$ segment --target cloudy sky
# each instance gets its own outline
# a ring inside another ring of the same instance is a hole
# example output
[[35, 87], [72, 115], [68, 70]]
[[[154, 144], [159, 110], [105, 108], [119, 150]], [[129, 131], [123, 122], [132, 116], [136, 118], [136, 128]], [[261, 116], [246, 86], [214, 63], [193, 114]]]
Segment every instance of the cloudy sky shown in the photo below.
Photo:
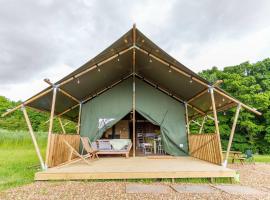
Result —
[[188, 0], [184, 1], [144, 0], [131, 1], [117, 0], [69, 0], [26, 0], [22, 1], [16, 0], [0, 0], [0, 94], [14, 100], [24, 100], [47, 86], [42, 79], [49, 78], [55, 82], [80, 66], [108, 46], [131, 28], [133, 23], [149, 38], [182, 63], [196, 72], [215, 66], [221, 67], [235, 65], [245, 61], [255, 62], [270, 57], [270, 0], [264, 0], [257, 1], [251, 0], [206, 0], [196, 1]]

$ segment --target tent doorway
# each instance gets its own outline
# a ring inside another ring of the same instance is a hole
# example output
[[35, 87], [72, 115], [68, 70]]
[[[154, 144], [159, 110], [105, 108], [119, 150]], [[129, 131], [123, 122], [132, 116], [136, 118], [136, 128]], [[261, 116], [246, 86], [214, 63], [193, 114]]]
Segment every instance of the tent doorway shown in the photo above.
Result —
[[[160, 126], [156, 125], [152, 123], [141, 115], [140, 113], [136, 112], [135, 131], [135, 142], [136, 156], [167, 155], [167, 154], [164, 149], [162, 143], [162, 139], [160, 130]], [[132, 117], [132, 112], [128, 114], [118, 122], [110, 128], [105, 131], [101, 137], [101, 139], [130, 139], [132, 142], [132, 132], [133, 128]], [[131, 156], [132, 152], [130, 152]]]

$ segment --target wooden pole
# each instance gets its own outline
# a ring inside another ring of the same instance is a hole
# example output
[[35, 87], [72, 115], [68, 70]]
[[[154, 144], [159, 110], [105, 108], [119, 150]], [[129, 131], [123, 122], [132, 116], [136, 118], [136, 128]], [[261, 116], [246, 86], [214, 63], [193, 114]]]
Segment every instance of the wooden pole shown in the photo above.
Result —
[[39, 147], [36, 140], [32, 126], [26, 110], [24, 106], [21, 107], [21, 108], [23, 112], [24, 116], [25, 119], [29, 130], [30, 136], [31, 134], [32, 141], [34, 145], [36, 153], [37, 153], [38, 159], [39, 159], [42, 170], [45, 170], [46, 168], [42, 157], [40, 151]]
[[[132, 105], [133, 117], [132, 115], [133, 119], [132, 121], [133, 123], [133, 133], [132, 135], [133, 139], [132, 137], [133, 145], [133, 157], [137, 156], [136, 155], [136, 126], [135, 128], [136, 124], [136, 118], [135, 114], [136, 108], [135, 109], [136, 102], [136, 98], [135, 93], [136, 89], [135, 80], [135, 61], [136, 55], [135, 48], [133, 48], [133, 70], [132, 68], [133, 74], [133, 100]], [[133, 28], [133, 45], [135, 45], [136, 41], [136, 26], [134, 23]]]
[[199, 132], [199, 134], [201, 134], [205, 123], [206, 117], [205, 115], [203, 118], [203, 119]]
[[58, 120], [64, 134], [66, 134], [66, 132], [61, 119], [62, 118], [58, 117]]
[[228, 144], [225, 158], [223, 166], [226, 167], [227, 165], [227, 163], [229, 155], [232, 142], [234, 136], [235, 130], [237, 123], [237, 122], [241, 108], [241, 104], [238, 104], [235, 115], [231, 131], [229, 140]]
[[27, 100], [23, 103], [9, 110], [1, 115], [3, 117], [15, 111], [23, 106], [25, 106], [30, 103], [39, 98], [45, 95], [50, 92], [51, 92], [52, 88], [48, 88], [47, 90], [35, 96], [34, 96], [31, 98]]
[[221, 142], [219, 128], [217, 114], [215, 102], [214, 91], [213, 87], [210, 87], [210, 92], [212, 104], [213, 113], [214, 117], [215, 126], [218, 142], [219, 147], [220, 161], [221, 166], [222, 164], [222, 151]]
[[57, 88], [58, 87], [54, 86], [53, 91], [52, 103], [51, 108], [50, 121], [49, 126], [48, 137], [47, 146], [46, 155], [46, 159], [45, 163], [47, 167], [48, 165], [49, 159], [50, 147], [51, 137], [53, 126], [54, 115], [55, 105], [56, 100]]
[[187, 140], [187, 142], [188, 146], [187, 144], [188, 151], [189, 153], [189, 133], [190, 135], [189, 123], [188, 108], [188, 106], [186, 102], [184, 103], [185, 107], [185, 112], [186, 124], [186, 128], [187, 132], [186, 130]]
[[216, 88], [214, 88], [215, 91], [221, 95], [231, 100], [232, 101], [236, 102], [237, 104], [241, 104], [241, 106], [250, 111], [258, 115], [262, 115], [263, 114], [259, 112], [254, 108], [252, 108], [244, 104], [230, 96], [220, 91]]
[[79, 110], [78, 120], [77, 131], [78, 136], [80, 134], [81, 120], [81, 113], [82, 107], [82, 103], [80, 103]]

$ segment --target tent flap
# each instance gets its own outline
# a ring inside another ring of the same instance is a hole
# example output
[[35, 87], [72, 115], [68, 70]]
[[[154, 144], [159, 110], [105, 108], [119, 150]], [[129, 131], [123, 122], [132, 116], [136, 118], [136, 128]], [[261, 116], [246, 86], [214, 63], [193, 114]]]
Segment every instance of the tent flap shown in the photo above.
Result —
[[99, 96], [89, 101], [82, 106], [81, 126], [81, 130], [80, 134], [83, 136], [88, 136], [92, 142], [100, 138], [104, 132], [115, 124], [131, 111], [132, 105], [132, 79], [127, 79]]
[[188, 148], [186, 131], [185, 122], [185, 112], [184, 105], [158, 90], [138, 79], [136, 79], [136, 111], [142, 115], [148, 120], [152, 123], [160, 126], [161, 133], [163, 145], [166, 152], [170, 154], [175, 156], [184, 155], [188, 154]]

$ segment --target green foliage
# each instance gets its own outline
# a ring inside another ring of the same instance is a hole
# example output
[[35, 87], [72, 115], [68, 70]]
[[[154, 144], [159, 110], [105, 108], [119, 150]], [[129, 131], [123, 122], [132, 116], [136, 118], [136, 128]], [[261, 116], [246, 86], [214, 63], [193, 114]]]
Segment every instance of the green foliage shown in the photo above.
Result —
[[[219, 70], [215, 67], [209, 70], [204, 70], [199, 74], [209, 81], [213, 83], [217, 80], [223, 80], [223, 83], [219, 86], [230, 94], [246, 104], [256, 108], [264, 114], [262, 116], [258, 116], [243, 109], [241, 110], [235, 134], [234, 141], [232, 145], [232, 149], [237, 150], [244, 151], [247, 149], [253, 149], [254, 152], [265, 153], [270, 153], [270, 79], [270, 59], [265, 59], [265, 60], [252, 64], [246, 62], [239, 65], [226, 67], [223, 70]], [[228, 110], [225, 116], [223, 113], [219, 113], [220, 129], [223, 147], [227, 147], [226, 146], [230, 132], [231, 125], [234, 117], [235, 109]], [[211, 127], [213, 128], [213, 122], [207, 121], [206, 125], [205, 132], [212, 132]]]
[[[20, 109], [5, 117], [4, 118], [0, 117], [0, 128], [4, 129], [20, 131], [23, 130], [28, 130], [22, 111]], [[49, 115], [48, 113], [40, 112], [30, 109], [26, 108], [34, 131], [39, 131], [43, 132], [48, 131], [48, 130], [49, 122], [48, 124]], [[0, 116], [4, 113], [9, 109], [14, 107], [20, 104], [22, 102], [14, 102], [2, 96], [0, 96]], [[75, 133], [76, 131], [76, 125], [75, 123], [65, 119], [63, 119], [63, 124], [69, 123], [65, 127], [67, 133]], [[62, 132], [62, 130], [58, 120], [56, 119], [55, 118], [53, 129], [54, 132]]]

